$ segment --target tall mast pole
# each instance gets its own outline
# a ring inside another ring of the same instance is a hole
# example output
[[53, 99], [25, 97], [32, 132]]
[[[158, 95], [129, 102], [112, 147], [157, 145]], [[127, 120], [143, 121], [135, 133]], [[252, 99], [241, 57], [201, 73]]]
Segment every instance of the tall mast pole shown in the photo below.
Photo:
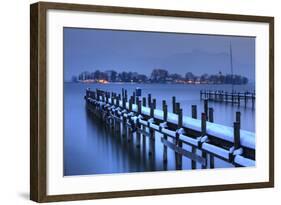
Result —
[[232, 49], [231, 40], [230, 42], [230, 59], [231, 73], [231, 79], [232, 83], [231, 81], [232, 87], [232, 94], [234, 91], [233, 76], [233, 64], [232, 53]]

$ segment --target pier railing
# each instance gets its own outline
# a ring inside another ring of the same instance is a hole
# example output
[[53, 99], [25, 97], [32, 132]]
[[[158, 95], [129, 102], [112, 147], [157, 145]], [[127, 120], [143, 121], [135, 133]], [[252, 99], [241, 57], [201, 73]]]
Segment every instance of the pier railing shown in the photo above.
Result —
[[[155, 137], [161, 137], [161, 141], [163, 148], [163, 163], [168, 164], [168, 158], [167, 149], [172, 149], [175, 154], [176, 169], [182, 169], [182, 161], [184, 156], [191, 160], [191, 165], [192, 169], [197, 169], [199, 163], [201, 168], [215, 168], [215, 157], [237, 166], [255, 166], [255, 134], [241, 129], [240, 128], [241, 119], [240, 112], [236, 112], [236, 118], [232, 128], [219, 124], [213, 123], [213, 108], [209, 108], [207, 99], [204, 102], [204, 111], [197, 120], [197, 105], [192, 105], [192, 117], [184, 116], [180, 103], [176, 102], [176, 97], [172, 97], [172, 112], [168, 112], [168, 107], [165, 100], [162, 101], [162, 109], [156, 109], [156, 98], [152, 99], [151, 93], [146, 97], [137, 96], [135, 91], [128, 99], [127, 90], [123, 89], [121, 94], [107, 92], [102, 90], [97, 89], [93, 91], [87, 88], [85, 98], [87, 107], [96, 118], [103, 121], [107, 127], [114, 131], [114, 133], [126, 138], [129, 144], [135, 137], [136, 145], [136, 149], [140, 148], [141, 142], [145, 144], [147, 139], [149, 143], [149, 156], [155, 156]], [[188, 145], [192, 149], [187, 149], [184, 145]], [[161, 133], [157, 136], [155, 133]]]

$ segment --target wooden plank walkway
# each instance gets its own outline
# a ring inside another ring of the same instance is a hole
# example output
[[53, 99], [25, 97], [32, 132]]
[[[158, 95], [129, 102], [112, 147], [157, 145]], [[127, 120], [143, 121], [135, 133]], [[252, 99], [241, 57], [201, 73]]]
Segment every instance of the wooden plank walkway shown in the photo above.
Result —
[[[137, 91], [133, 93], [133, 95], [128, 98], [127, 90], [123, 89], [121, 94], [107, 92], [99, 89], [93, 91], [87, 88], [85, 98], [87, 107], [97, 119], [104, 121], [106, 125], [117, 134], [126, 138], [129, 144], [136, 137], [136, 149], [140, 148], [141, 143], [146, 143], [147, 137], [149, 142], [149, 157], [155, 156], [155, 137], [161, 137], [161, 141], [163, 146], [163, 164], [167, 164], [169, 160], [167, 154], [167, 149], [173, 150], [175, 154], [176, 169], [182, 169], [182, 163], [183, 157], [190, 159], [192, 169], [205, 168], [215, 168], [215, 163], [214, 158], [216, 157], [236, 166], [255, 166], [255, 134], [244, 130], [240, 130], [240, 112], [236, 112], [236, 120], [233, 124], [233, 128], [217, 124], [213, 122], [213, 109], [208, 107], [208, 100], [204, 100], [204, 111], [201, 115], [201, 119], [197, 119], [197, 106], [192, 104], [192, 117], [183, 116], [180, 103], [176, 102], [176, 97], [172, 98], [173, 105], [172, 108], [172, 113], [168, 112], [168, 107], [165, 100], [162, 101], [162, 110], [156, 109], [156, 98], [152, 99], [151, 93], [146, 97], [141, 97], [136, 95]], [[185, 149], [183, 145], [187, 145], [191, 147], [191, 151]], [[201, 167], [196, 165], [201, 163]], [[160, 132], [160, 135], [155, 134]]]

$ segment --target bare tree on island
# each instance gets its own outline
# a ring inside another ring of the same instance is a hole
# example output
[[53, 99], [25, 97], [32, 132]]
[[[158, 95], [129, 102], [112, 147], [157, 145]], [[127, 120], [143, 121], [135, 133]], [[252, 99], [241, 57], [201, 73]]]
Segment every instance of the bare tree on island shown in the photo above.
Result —
[[159, 83], [165, 83], [167, 79], [167, 78], [169, 75], [168, 71], [163, 69], [154, 69], [151, 74], [151, 82], [156, 83], [154, 82]]

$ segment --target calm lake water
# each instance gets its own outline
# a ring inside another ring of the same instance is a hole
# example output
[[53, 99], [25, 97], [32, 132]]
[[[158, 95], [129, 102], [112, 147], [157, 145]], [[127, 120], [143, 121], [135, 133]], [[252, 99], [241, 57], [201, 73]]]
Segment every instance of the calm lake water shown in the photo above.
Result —
[[[191, 105], [197, 104], [198, 114], [203, 111], [203, 103], [200, 99], [200, 90], [203, 89], [231, 91], [231, 85], [193, 85], [171, 84], [94, 84], [64, 83], [64, 176], [77, 175], [106, 174], [150, 171], [175, 170], [174, 153], [168, 148], [168, 162], [167, 167], [163, 166], [162, 158], [163, 154], [163, 146], [160, 140], [161, 135], [156, 133], [156, 139], [155, 158], [151, 159], [148, 155], [148, 139], [146, 144], [142, 144], [141, 149], [136, 149], [134, 142], [128, 144], [122, 137], [118, 137], [113, 133], [109, 133], [104, 128], [103, 124], [97, 120], [95, 120], [86, 108], [84, 97], [86, 88], [94, 89], [98, 88], [109, 91], [121, 93], [121, 89], [124, 88], [128, 90], [128, 95], [132, 94], [136, 87], [142, 88], [142, 96], [146, 96], [151, 92], [152, 98], [156, 98], [157, 102], [157, 108], [161, 108], [161, 103], [164, 98], [167, 102], [169, 111], [171, 111], [172, 100], [172, 96], [176, 96], [176, 100], [181, 103], [184, 115], [191, 116]], [[235, 111], [241, 111], [241, 129], [255, 132], [255, 109], [251, 108], [251, 103], [245, 108], [242, 102], [240, 108], [234, 105], [222, 103], [210, 102], [209, 107], [214, 107], [214, 122], [220, 124], [232, 126], [235, 119]], [[245, 91], [254, 91], [254, 84], [234, 86], [235, 90], [240, 92]], [[233, 166], [219, 159], [215, 159], [215, 167], [230, 167]], [[183, 169], [190, 169], [191, 165], [191, 161], [184, 157], [183, 160]], [[189, 146], [184, 147], [189, 151]]]

